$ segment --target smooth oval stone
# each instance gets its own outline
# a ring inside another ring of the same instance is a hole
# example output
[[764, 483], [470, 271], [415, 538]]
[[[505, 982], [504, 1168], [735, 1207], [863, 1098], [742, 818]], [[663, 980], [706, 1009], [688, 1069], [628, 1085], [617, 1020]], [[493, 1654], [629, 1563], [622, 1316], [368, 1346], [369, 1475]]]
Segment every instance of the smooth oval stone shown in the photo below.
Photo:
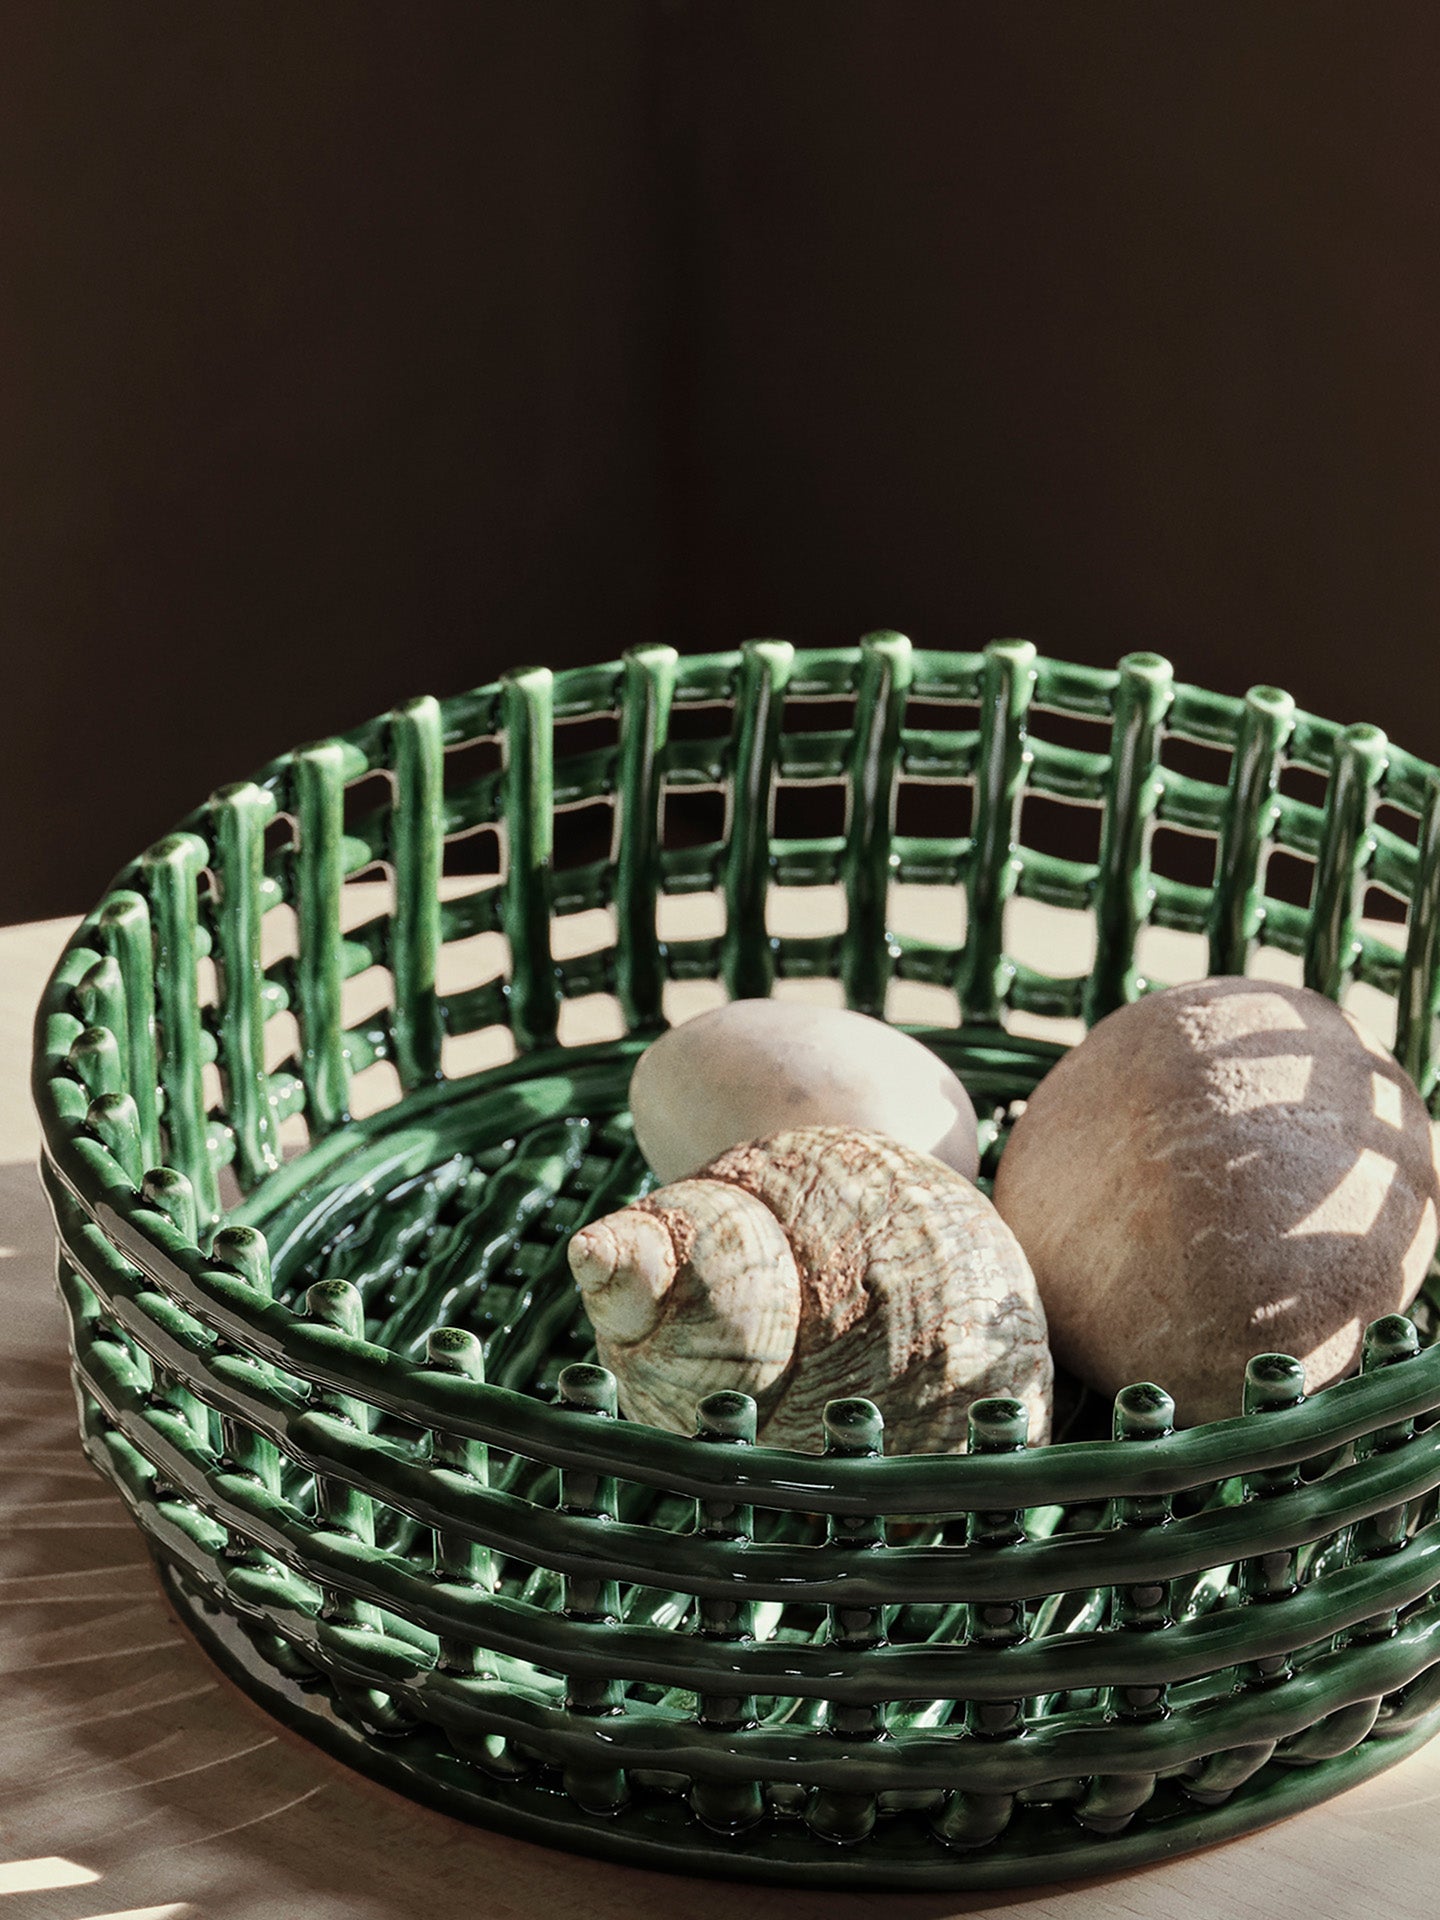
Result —
[[764, 999], [734, 1001], [669, 1030], [640, 1057], [630, 1083], [630, 1103], [641, 1153], [662, 1183], [684, 1178], [733, 1146], [801, 1126], [832, 1125], [879, 1132], [938, 1158], [972, 1181], [978, 1171], [977, 1118], [964, 1087], [951, 1069], [918, 1040], [857, 1012]]

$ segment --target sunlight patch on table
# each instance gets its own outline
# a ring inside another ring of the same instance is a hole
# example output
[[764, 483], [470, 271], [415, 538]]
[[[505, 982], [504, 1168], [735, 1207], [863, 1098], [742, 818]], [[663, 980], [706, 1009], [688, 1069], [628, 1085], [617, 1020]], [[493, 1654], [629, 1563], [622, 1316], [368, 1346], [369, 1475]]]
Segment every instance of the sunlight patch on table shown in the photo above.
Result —
[[98, 1872], [58, 1856], [46, 1856], [0, 1864], [0, 1895], [46, 1891], [92, 1883], [100, 1878]]

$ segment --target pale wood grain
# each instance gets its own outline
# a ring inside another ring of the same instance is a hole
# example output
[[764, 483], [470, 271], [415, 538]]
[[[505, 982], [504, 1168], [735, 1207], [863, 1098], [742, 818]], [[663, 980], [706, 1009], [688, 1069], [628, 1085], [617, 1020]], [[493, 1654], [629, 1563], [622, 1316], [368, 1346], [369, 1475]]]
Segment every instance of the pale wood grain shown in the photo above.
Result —
[[[8, 1895], [0, 1865], [0, 1920], [401, 1920], [544, 1915], [555, 1920], [877, 1920], [1023, 1912], [1029, 1920], [1372, 1920], [1433, 1920], [1440, 1877], [1440, 1742], [1344, 1796], [1252, 1838], [1111, 1880], [990, 1895], [844, 1895], [721, 1884], [600, 1864], [487, 1834], [416, 1806], [339, 1766], [275, 1724], [219, 1676], [168, 1613], [138, 1535], [81, 1458], [65, 1368], [63, 1320], [50, 1283], [50, 1232], [32, 1166], [38, 1142], [27, 1090], [32, 1010], [68, 922], [0, 930], [0, 1241], [5, 1310], [0, 1319], [0, 1431], [7, 1468], [0, 1490], [0, 1663], [6, 1700], [0, 1749], [0, 1861], [38, 1864]], [[1050, 932], [1063, 945], [1070, 935], [1062, 920]]]

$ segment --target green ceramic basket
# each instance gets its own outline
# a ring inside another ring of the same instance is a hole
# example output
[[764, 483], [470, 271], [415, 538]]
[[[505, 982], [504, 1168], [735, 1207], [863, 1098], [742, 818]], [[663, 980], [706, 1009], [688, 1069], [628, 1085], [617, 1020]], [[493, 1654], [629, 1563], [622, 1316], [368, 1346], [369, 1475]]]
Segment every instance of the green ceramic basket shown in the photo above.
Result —
[[[1189, 933], [1201, 974], [1291, 964], [1315, 988], [1391, 1010], [1397, 1056], [1434, 1102], [1440, 962], [1440, 776], [1373, 730], [1312, 720], [1271, 688], [1235, 700], [1181, 685], [1148, 653], [1107, 672], [1038, 659], [1028, 643], [938, 654], [883, 633], [852, 649], [804, 652], [776, 642], [685, 660], [658, 646], [591, 670], [522, 672], [455, 700], [421, 699], [228, 788], [125, 871], [69, 944], [40, 1009], [35, 1082], [86, 1448], [140, 1524], [177, 1608], [240, 1685], [318, 1743], [405, 1792], [487, 1825], [572, 1848], [695, 1873], [883, 1887], [988, 1887], [1120, 1868], [1253, 1829], [1395, 1763], [1440, 1725], [1440, 1361], [1429, 1299], [1369, 1330], [1363, 1373], [1304, 1402], [1296, 1363], [1262, 1355], [1236, 1385], [1237, 1418], [1174, 1434], [1162, 1391], [1136, 1386], [1058, 1445], [1027, 1451], [1014, 1402], [978, 1405], [967, 1457], [890, 1457], [867, 1402], [832, 1403], [814, 1455], [759, 1448], [745, 1397], [713, 1395], [693, 1439], [618, 1420], [563, 1259], [568, 1234], [643, 1186], [624, 1103], [629, 1069], [688, 981], [747, 997], [817, 977], [876, 1015], [917, 982], [945, 1009], [923, 1033], [971, 1088], [992, 1170], [1008, 1114], [1061, 1050], [1046, 1023], [1094, 1019], [1143, 991], [1150, 928]], [[1014, 897], [1077, 910], [1094, 926], [1090, 973], [1064, 979], [1013, 956]], [[949, 946], [902, 932], [894, 882], [942, 890], [966, 931]], [[779, 838], [793, 786], [823, 783], [845, 807], [832, 837]], [[555, 817], [597, 803], [609, 813], [608, 858], [556, 860]], [[830, 887], [843, 932], [776, 935], [784, 889]], [[666, 939], [666, 896], [718, 894], [714, 937]], [[616, 1039], [563, 1045], [569, 1003], [608, 994]], [[677, 831], [691, 788], [724, 794], [724, 827], [705, 845]], [[1160, 828], [1198, 837], [1200, 879], [1164, 875]], [[1052, 838], [1057, 800], [1096, 835], [1090, 862]], [[1405, 908], [1406, 926], [1361, 927], [1371, 888]]]

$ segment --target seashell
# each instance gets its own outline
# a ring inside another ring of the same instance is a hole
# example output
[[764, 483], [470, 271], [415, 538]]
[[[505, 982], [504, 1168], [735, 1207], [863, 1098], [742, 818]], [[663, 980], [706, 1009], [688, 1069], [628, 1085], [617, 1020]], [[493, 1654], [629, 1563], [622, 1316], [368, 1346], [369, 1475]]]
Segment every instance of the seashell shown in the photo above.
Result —
[[877, 1133], [838, 1127], [802, 1127], [730, 1149], [701, 1170], [574, 1234], [569, 1260], [596, 1335], [598, 1357], [614, 1374], [626, 1416], [676, 1431], [693, 1432], [696, 1406], [708, 1393], [731, 1388], [754, 1396], [762, 1442], [806, 1451], [820, 1448], [822, 1411], [830, 1399], [863, 1395], [885, 1415], [888, 1452], [957, 1452], [964, 1448], [967, 1409], [977, 1397], [1008, 1394], [1026, 1402], [1033, 1440], [1049, 1437], [1052, 1373], [1043, 1308], [1022, 1248], [983, 1194], [935, 1158]]
[[978, 1170], [977, 1116], [964, 1087], [952, 1070], [923, 1043], [883, 1022], [850, 1010], [751, 998], [728, 1003], [669, 1030], [642, 1054], [631, 1077], [630, 1104], [640, 1150], [662, 1183], [689, 1176], [731, 1146], [802, 1126], [825, 1125], [880, 1132], [939, 1158], [970, 1180]]

